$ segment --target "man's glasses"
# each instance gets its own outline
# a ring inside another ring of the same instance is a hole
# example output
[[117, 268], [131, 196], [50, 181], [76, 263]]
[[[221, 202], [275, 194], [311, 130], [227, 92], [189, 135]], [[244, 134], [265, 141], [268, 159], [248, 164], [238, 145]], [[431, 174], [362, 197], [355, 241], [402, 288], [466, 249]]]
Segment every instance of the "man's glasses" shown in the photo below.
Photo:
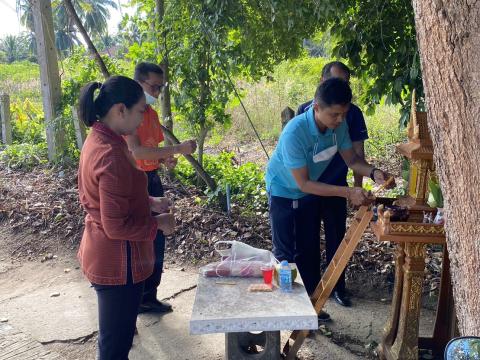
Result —
[[146, 81], [142, 81], [145, 83], [148, 85], [149, 85], [153, 92], [159, 91], [160, 93], [162, 90], [165, 86], [164, 84], [160, 85], [155, 85], [148, 82]]

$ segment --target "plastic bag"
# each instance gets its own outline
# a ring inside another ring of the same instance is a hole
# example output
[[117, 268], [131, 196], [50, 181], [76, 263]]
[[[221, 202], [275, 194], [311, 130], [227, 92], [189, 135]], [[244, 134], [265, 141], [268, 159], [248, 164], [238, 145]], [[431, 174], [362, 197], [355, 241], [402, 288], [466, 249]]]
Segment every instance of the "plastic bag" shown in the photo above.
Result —
[[[270, 251], [256, 248], [239, 241], [220, 241], [214, 244], [215, 249], [222, 257], [221, 261], [208, 264], [200, 269], [200, 273], [204, 276], [209, 277], [222, 277], [226, 276], [241, 277], [262, 277], [262, 272], [261, 267], [266, 265], [278, 263], [278, 262]], [[224, 244], [224, 248], [219, 247]]]

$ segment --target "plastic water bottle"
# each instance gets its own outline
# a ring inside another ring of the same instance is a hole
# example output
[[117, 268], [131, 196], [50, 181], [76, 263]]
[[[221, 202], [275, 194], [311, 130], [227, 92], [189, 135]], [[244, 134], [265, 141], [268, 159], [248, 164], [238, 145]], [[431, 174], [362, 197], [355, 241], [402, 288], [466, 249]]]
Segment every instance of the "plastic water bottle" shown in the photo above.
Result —
[[289, 263], [285, 260], [283, 260], [280, 265], [279, 276], [280, 289], [285, 292], [291, 292], [292, 290], [292, 280], [291, 269]]

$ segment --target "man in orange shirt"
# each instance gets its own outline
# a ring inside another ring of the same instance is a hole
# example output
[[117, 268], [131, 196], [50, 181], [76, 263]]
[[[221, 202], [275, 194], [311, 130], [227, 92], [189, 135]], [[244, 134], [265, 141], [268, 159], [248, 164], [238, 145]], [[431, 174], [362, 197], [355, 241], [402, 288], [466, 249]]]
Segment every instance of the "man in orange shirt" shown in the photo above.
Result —
[[[153, 197], [160, 197], [164, 195], [163, 187], [157, 172], [162, 161], [171, 166], [175, 164], [174, 154], [192, 154], [196, 149], [196, 141], [192, 140], [186, 141], [177, 145], [160, 147], [158, 146], [164, 139], [163, 133], [161, 129], [158, 115], [151, 105], [155, 104], [164, 86], [163, 70], [156, 64], [143, 62], [136, 65], [134, 78], [143, 88], [146, 98], [147, 105], [142, 122], [138, 128], [135, 135], [130, 135], [126, 137], [127, 144], [135, 159], [139, 168], [146, 172], [148, 180], [148, 194]], [[153, 273], [145, 282], [145, 287], [142, 301], [139, 312], [150, 312], [163, 313], [172, 311], [171, 305], [157, 300], [157, 288], [160, 284], [164, 258], [165, 240], [164, 233], [158, 230], [154, 243], [156, 260]]]

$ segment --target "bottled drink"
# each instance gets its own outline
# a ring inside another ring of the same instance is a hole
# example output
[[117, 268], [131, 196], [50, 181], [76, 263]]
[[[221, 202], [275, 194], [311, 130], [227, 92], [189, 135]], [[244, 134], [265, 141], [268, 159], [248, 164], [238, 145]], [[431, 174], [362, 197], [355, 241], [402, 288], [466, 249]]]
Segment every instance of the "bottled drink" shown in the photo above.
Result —
[[280, 289], [285, 292], [291, 292], [292, 290], [292, 278], [291, 269], [289, 263], [285, 260], [283, 260], [280, 265], [279, 276], [279, 281]]

